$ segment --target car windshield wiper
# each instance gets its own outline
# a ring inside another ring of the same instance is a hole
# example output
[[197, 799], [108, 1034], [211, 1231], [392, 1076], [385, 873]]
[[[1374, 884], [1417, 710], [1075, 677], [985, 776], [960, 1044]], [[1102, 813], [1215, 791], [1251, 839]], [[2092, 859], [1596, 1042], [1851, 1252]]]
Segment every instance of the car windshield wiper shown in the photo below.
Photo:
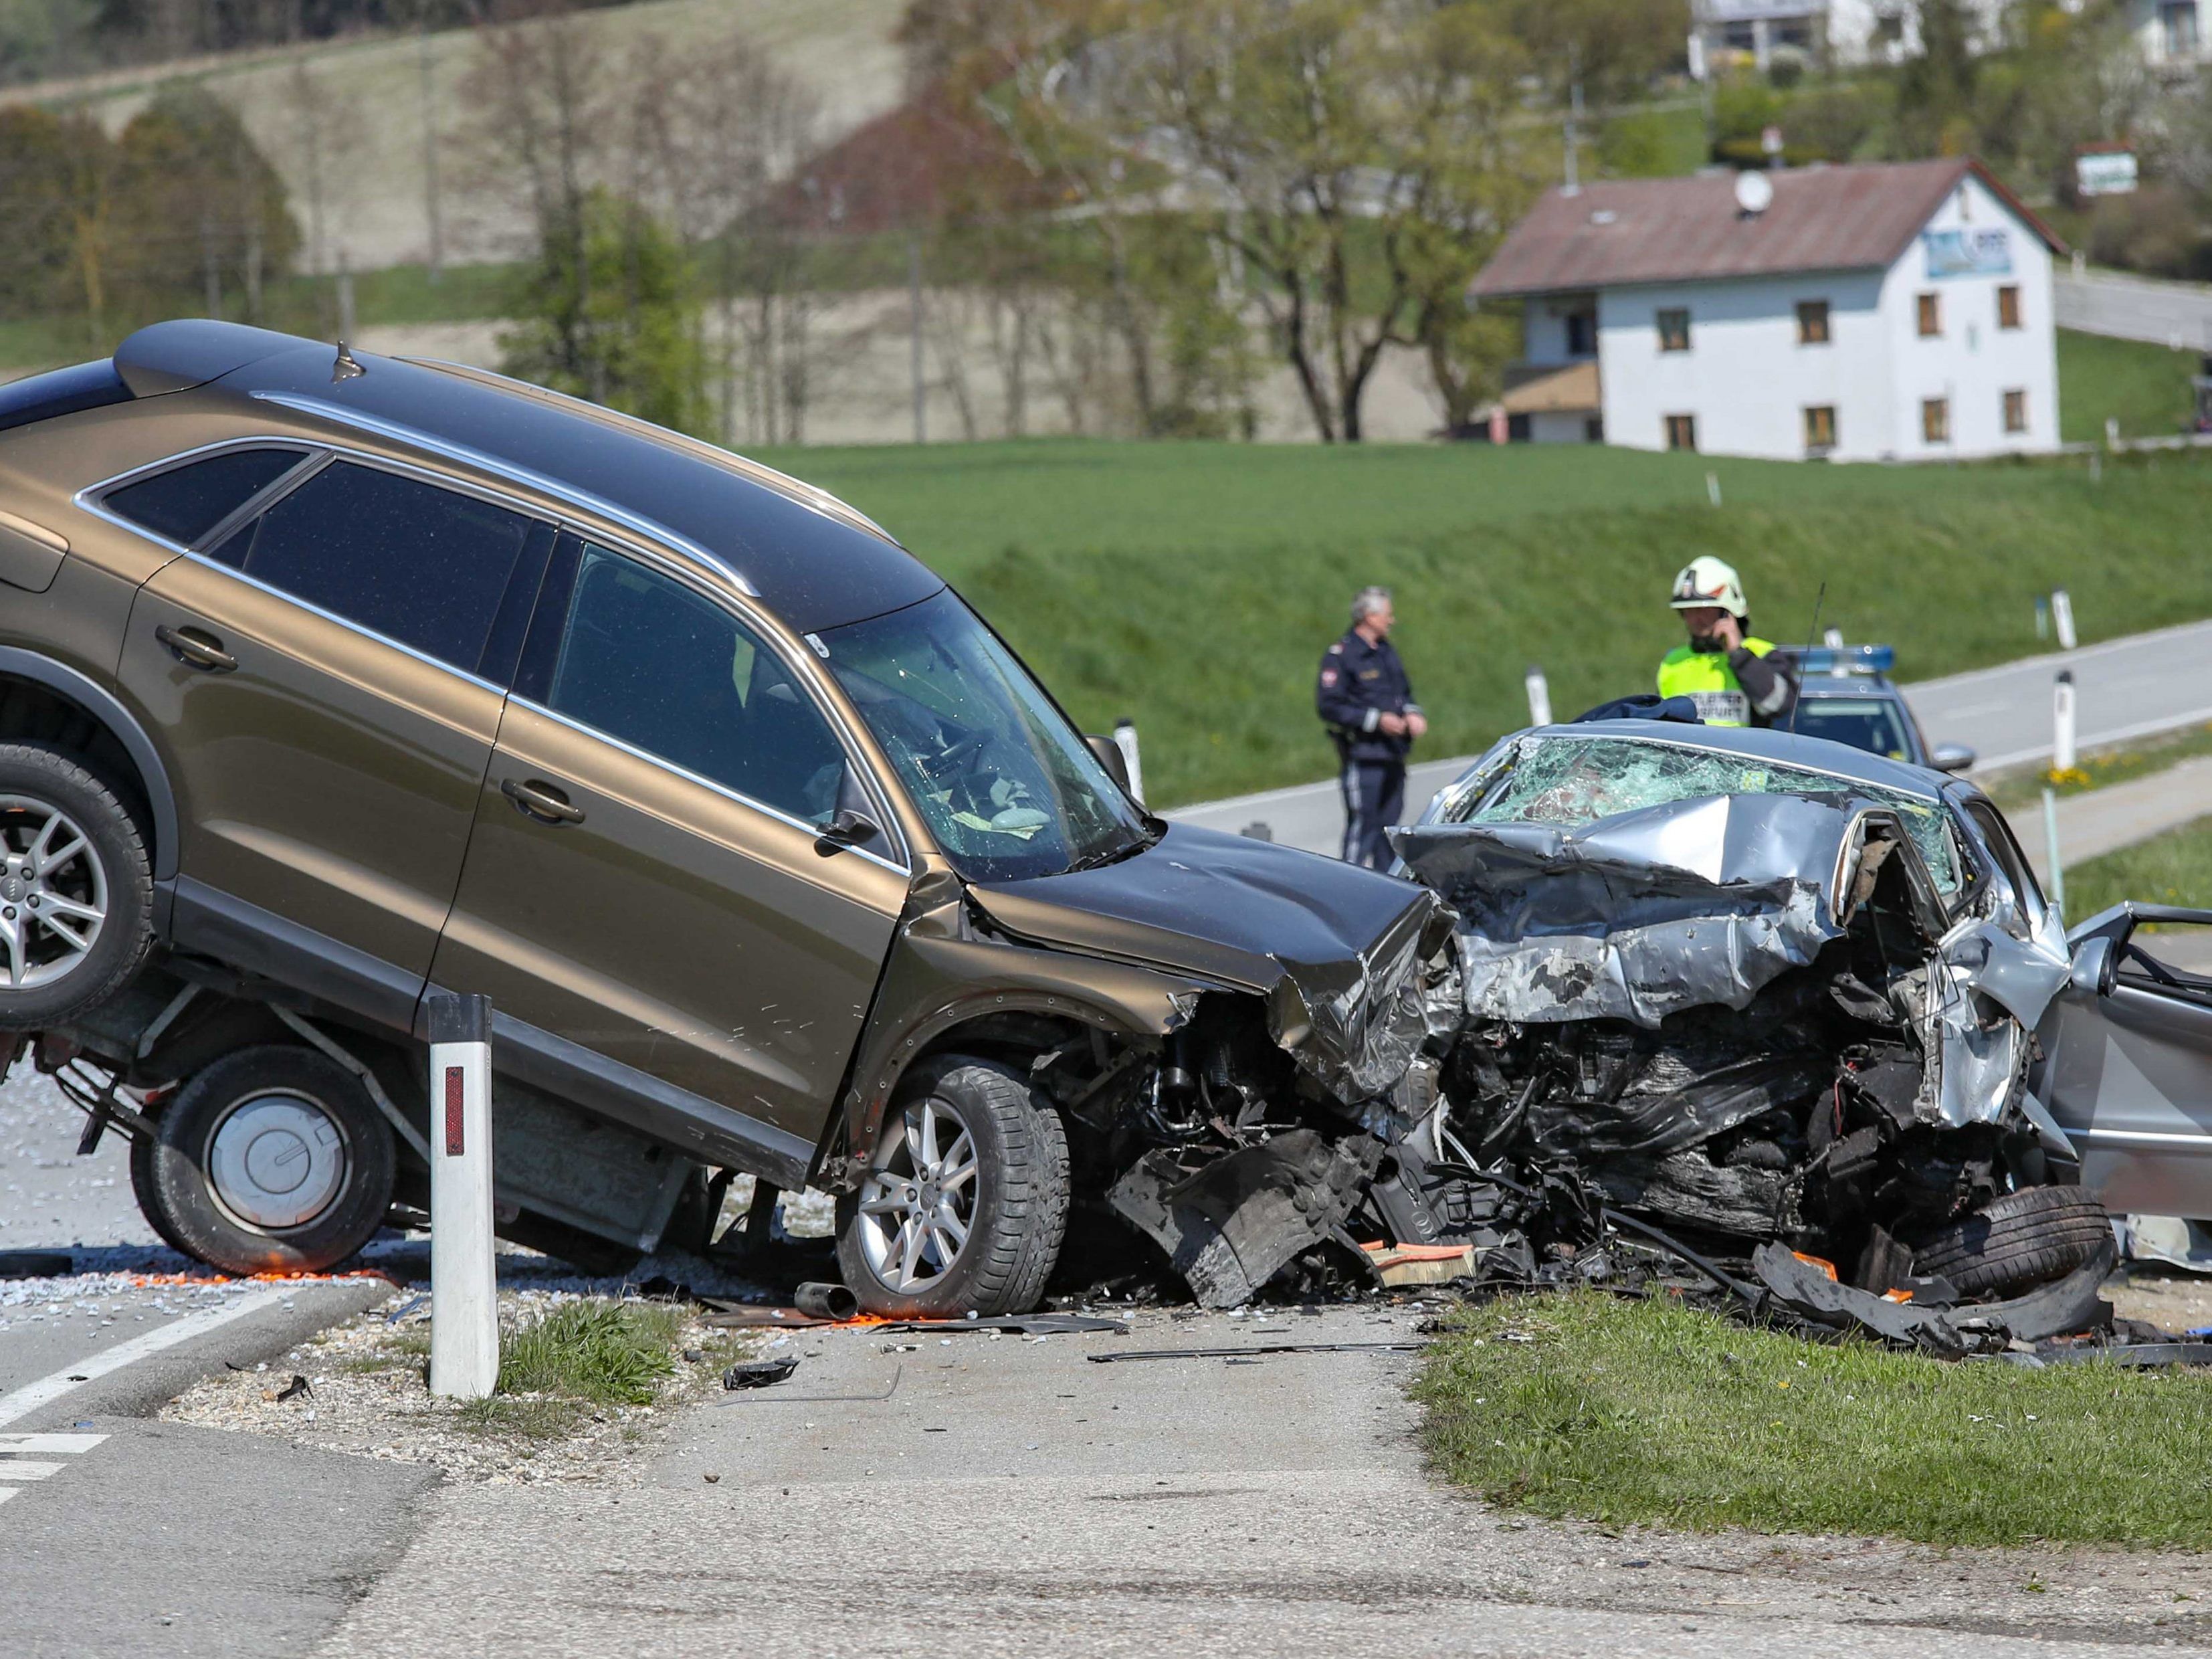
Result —
[[1089, 854], [1072, 863], [1063, 873], [1072, 873], [1103, 867], [1125, 860], [1147, 849], [1156, 843], [1156, 839], [1140, 836], [1121, 845]]

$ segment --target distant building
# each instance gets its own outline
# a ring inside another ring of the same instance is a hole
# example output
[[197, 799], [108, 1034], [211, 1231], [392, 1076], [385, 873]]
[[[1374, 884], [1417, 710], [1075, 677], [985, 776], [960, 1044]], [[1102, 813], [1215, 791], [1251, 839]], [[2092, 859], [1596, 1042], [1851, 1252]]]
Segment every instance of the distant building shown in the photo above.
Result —
[[[1900, 62], [1921, 51], [1916, 0], [1692, 0], [1690, 57], [1692, 72], [1701, 77], [1713, 66], [1747, 63], [1765, 72], [1784, 54], [1796, 53], [1808, 63], [1838, 67]], [[2145, 62], [2157, 70], [2193, 70], [2212, 57], [2201, 13], [2203, 0], [2122, 0], [2121, 9]], [[2006, 0], [1970, 0], [1967, 9], [1976, 50], [1993, 50], [2004, 40]]]
[[1475, 302], [1522, 301], [1524, 348], [1492, 424], [1498, 436], [1784, 459], [1917, 459], [2051, 451], [2060, 441], [2051, 267], [2063, 244], [1976, 161], [1946, 161], [1598, 183], [1549, 192], [1507, 238], [1470, 288]]

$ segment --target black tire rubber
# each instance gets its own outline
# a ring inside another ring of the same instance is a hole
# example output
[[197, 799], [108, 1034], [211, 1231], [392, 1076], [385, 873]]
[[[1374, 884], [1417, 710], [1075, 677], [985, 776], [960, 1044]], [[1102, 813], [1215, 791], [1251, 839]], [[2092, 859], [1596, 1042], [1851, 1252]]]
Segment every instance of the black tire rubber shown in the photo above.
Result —
[[[132, 1184], [149, 1224], [178, 1249], [224, 1273], [307, 1273], [325, 1271], [356, 1253], [380, 1228], [392, 1200], [396, 1156], [393, 1135], [359, 1079], [326, 1055], [305, 1047], [265, 1046], [237, 1050], [209, 1065], [180, 1088], [159, 1118], [155, 1138], [132, 1145]], [[345, 1182], [319, 1212], [299, 1225], [273, 1231], [255, 1226], [230, 1212], [217, 1196], [207, 1170], [210, 1142], [227, 1109], [244, 1097], [276, 1088], [310, 1097], [333, 1122], [346, 1146]]]
[[0, 743], [0, 795], [21, 795], [59, 810], [81, 828], [106, 877], [109, 909], [99, 937], [76, 965], [50, 984], [19, 991], [0, 983], [0, 1030], [39, 1030], [65, 1024], [106, 1001], [125, 985], [143, 964], [153, 940], [151, 864], [144, 834], [117, 793], [76, 759], [55, 750], [32, 744]]
[[2112, 1236], [2109, 1213], [2096, 1199], [2077, 1186], [2045, 1186], [2024, 1188], [1999, 1197], [1980, 1211], [1931, 1233], [1913, 1248], [1912, 1273], [1945, 1277], [1965, 1296], [2005, 1297], [2056, 1279], [2086, 1263]]
[[1028, 1312], [1040, 1302], [1064, 1237], [1071, 1193], [1065, 1132], [1055, 1112], [1036, 1103], [1026, 1078], [999, 1062], [970, 1056], [946, 1055], [921, 1063], [903, 1083], [891, 1109], [895, 1114], [921, 1095], [933, 1094], [954, 1104], [977, 1143], [979, 1192], [969, 1238], [949, 1271], [919, 1293], [896, 1291], [870, 1269], [859, 1240], [857, 1193], [841, 1196], [837, 1207], [837, 1261], [845, 1283], [867, 1312], [894, 1317], [995, 1316]]

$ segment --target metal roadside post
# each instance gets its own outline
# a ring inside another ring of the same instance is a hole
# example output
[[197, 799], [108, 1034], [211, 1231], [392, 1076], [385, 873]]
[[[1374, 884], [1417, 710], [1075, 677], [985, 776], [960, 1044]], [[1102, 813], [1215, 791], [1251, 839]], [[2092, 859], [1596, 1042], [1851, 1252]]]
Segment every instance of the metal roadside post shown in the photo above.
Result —
[[1553, 723], [1547, 677], [1540, 665], [1531, 665], [1525, 673], [1525, 685], [1528, 704], [1530, 726], [1545, 726]]
[[439, 995], [429, 1002], [431, 1133], [432, 1330], [429, 1384], [433, 1395], [462, 1399], [484, 1398], [492, 1393], [500, 1364], [493, 1240], [493, 1153], [490, 1102], [490, 1004], [483, 995]]
[[2047, 785], [2042, 791], [2044, 830], [2046, 845], [2047, 882], [2050, 902], [2063, 917], [2064, 910], [2064, 885], [2063, 865], [2058, 834], [2055, 791]]
[[2054, 682], [2054, 743], [2052, 771], [2062, 774], [2074, 771], [2077, 763], [2075, 689], [2070, 670], [2060, 670]]
[[1137, 729], [1133, 720], [1125, 717], [1116, 721], [1112, 733], [1113, 740], [1122, 752], [1128, 776], [1129, 793], [1140, 805], [1144, 804], [1145, 795]]
[[2077, 638], [2069, 592], [2062, 588], [2054, 591], [2051, 597], [2051, 606], [2057, 641], [2062, 651], [2076, 649]]

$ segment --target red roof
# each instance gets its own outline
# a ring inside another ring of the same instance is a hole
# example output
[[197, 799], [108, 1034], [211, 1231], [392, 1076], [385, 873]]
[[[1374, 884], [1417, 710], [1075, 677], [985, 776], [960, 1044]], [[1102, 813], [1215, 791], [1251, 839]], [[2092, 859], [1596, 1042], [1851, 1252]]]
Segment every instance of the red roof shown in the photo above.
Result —
[[1497, 298], [1635, 284], [1886, 267], [1896, 261], [1960, 181], [1973, 175], [2057, 253], [2066, 246], [1977, 160], [1960, 158], [1906, 163], [1819, 167], [1772, 172], [1773, 200], [1761, 214], [1747, 215], [1736, 203], [1735, 174], [1727, 171], [1674, 179], [1598, 181], [1571, 196], [1555, 188], [1515, 228], [1469, 288], [1475, 298]]
[[779, 194], [778, 216], [784, 222], [817, 231], [866, 234], [910, 228], [940, 219], [1048, 205], [1045, 186], [1026, 168], [1000, 130], [971, 104], [955, 101], [945, 88], [938, 87], [866, 124], [799, 167]]

